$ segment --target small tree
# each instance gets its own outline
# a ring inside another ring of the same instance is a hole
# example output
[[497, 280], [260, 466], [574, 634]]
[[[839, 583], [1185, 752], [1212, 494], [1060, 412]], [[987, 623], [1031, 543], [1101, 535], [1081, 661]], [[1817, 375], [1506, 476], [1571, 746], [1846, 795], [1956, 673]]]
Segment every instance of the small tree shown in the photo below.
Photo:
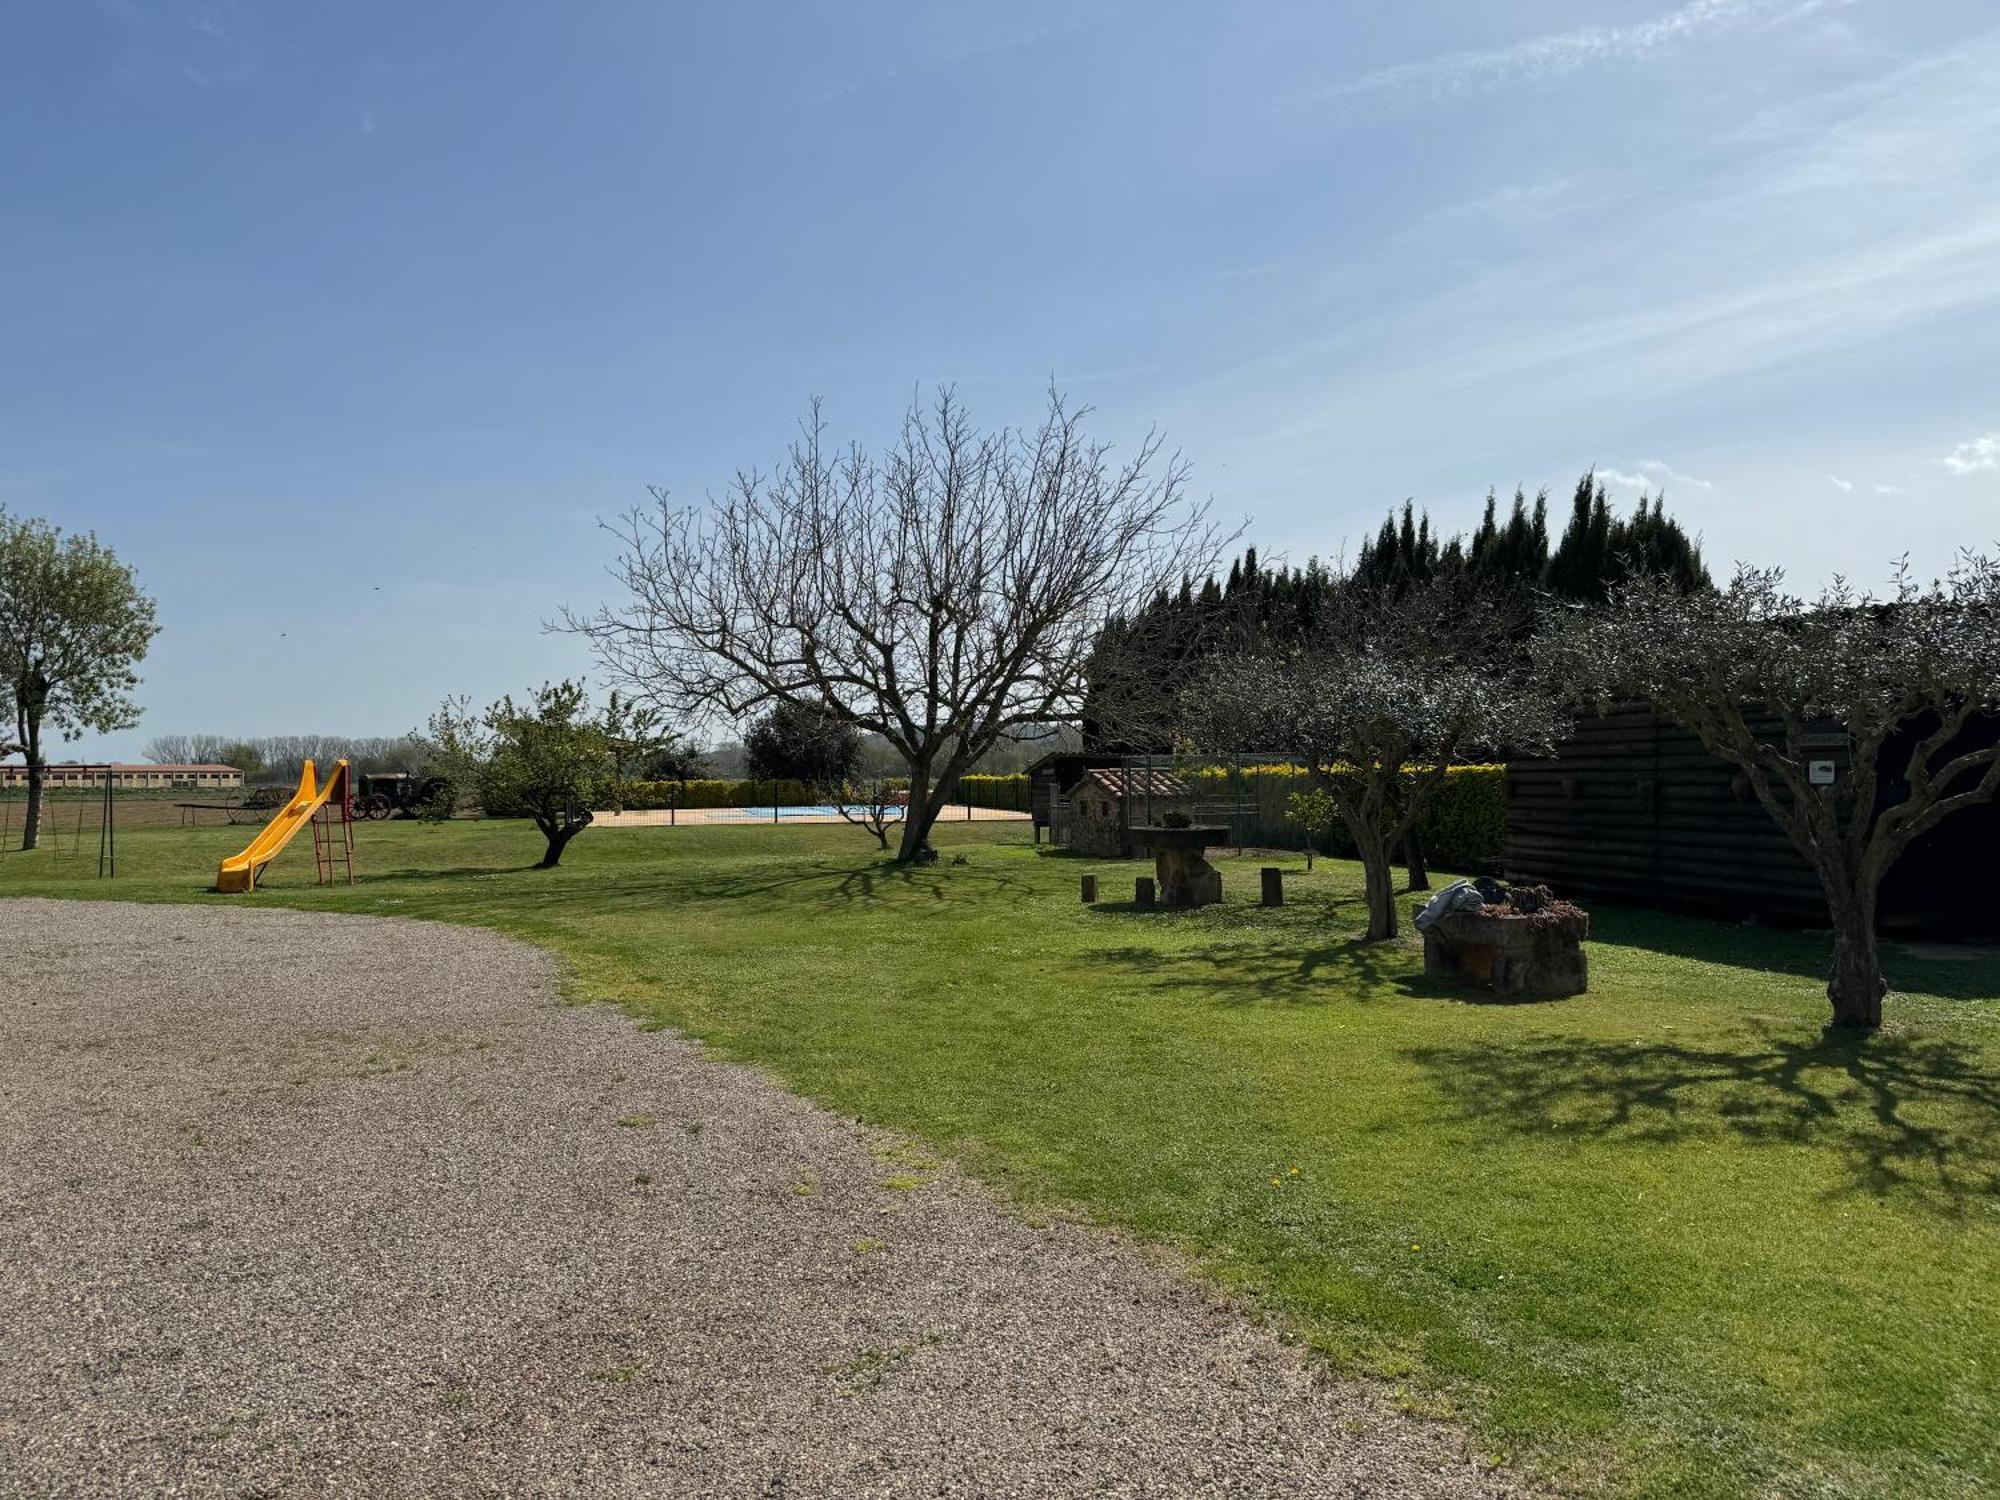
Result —
[[620, 682], [680, 715], [738, 718], [779, 702], [825, 710], [884, 738], [909, 769], [909, 800], [897, 859], [922, 860], [944, 791], [1008, 732], [1073, 717], [1082, 705], [1093, 643], [1106, 618], [1130, 615], [1162, 588], [1210, 565], [1221, 545], [1199, 509], [1182, 505], [1184, 470], [1150, 435], [1122, 465], [1082, 434], [1084, 414], [1054, 395], [1038, 429], [979, 434], [949, 391], [927, 412], [912, 408], [897, 444], [880, 459], [828, 448], [817, 404], [775, 478], [743, 472], [728, 497], [703, 510], [677, 509], [656, 489], [656, 505], [612, 528], [623, 552], [613, 571], [628, 595], [621, 604], [566, 618]]
[[556, 868], [568, 843], [593, 821], [593, 810], [615, 796], [618, 780], [616, 763], [601, 720], [592, 717], [582, 682], [566, 681], [537, 688], [529, 702], [519, 705], [509, 695], [474, 717], [465, 698], [449, 699], [431, 719], [428, 738], [435, 772], [456, 787], [474, 787], [487, 814], [530, 816], [547, 841], [539, 868]]
[[851, 780], [826, 787], [828, 795], [843, 821], [869, 831], [884, 852], [889, 848], [889, 830], [897, 825], [904, 816], [904, 795], [888, 778], [876, 777], [859, 781]]
[[264, 769], [263, 755], [258, 747], [248, 741], [239, 741], [220, 747], [215, 756], [216, 763], [232, 766], [242, 773], [246, 781], [256, 778]]
[[855, 778], [860, 768], [861, 748], [859, 731], [836, 711], [821, 706], [786, 701], [778, 703], [753, 723], [744, 738], [747, 775], [761, 781], [792, 779], [810, 786], [841, 787]]
[[612, 690], [600, 721], [619, 779], [689, 779], [688, 767], [699, 759], [686, 744], [683, 736], [667, 727], [663, 712], [656, 706], [635, 702]]
[[1286, 820], [1300, 827], [1305, 837], [1305, 851], [1308, 872], [1313, 868], [1317, 841], [1323, 838], [1335, 825], [1340, 815], [1331, 796], [1321, 787], [1314, 786], [1291, 793], [1287, 800]]
[[39, 841], [45, 774], [45, 734], [52, 730], [65, 740], [132, 727], [139, 717], [130, 695], [139, 682], [136, 670], [156, 633], [154, 600], [140, 592], [134, 573], [92, 534], [66, 535], [42, 520], [13, 517], [0, 507], [0, 704], [10, 712], [14, 743], [27, 759], [28, 789], [21, 848], [36, 849]]
[[[1881, 881], [1909, 844], [1956, 812], [1993, 798], [2000, 789], [2000, 745], [1988, 726], [1969, 736], [1975, 721], [2000, 709], [2000, 563], [1967, 553], [1944, 580], [1920, 587], [1900, 568], [1886, 598], [1861, 597], [1840, 581], [1810, 602], [1785, 591], [1780, 571], [1742, 568], [1720, 593], [1683, 593], [1659, 578], [1639, 578], [1615, 593], [1605, 609], [1570, 613], [1539, 646], [1548, 673], [1587, 703], [1641, 698], [1695, 734], [1710, 753], [1730, 764], [1812, 867], [1825, 893], [1834, 936], [1829, 995], [1836, 1027], [1878, 1027], [1886, 988], [1874, 929]], [[1814, 776], [1816, 760], [1833, 772]]]
[[1399, 927], [1393, 887], [1393, 857], [1453, 765], [1502, 747], [1529, 749], [1551, 744], [1559, 723], [1553, 697], [1527, 676], [1511, 622], [1492, 594], [1440, 581], [1395, 595], [1357, 587], [1341, 592], [1316, 635], [1301, 646], [1260, 650], [1223, 658], [1187, 694], [1187, 723], [1206, 749], [1231, 750], [1251, 745], [1287, 751], [1298, 758], [1340, 814], [1363, 864], [1370, 940], [1393, 938]]

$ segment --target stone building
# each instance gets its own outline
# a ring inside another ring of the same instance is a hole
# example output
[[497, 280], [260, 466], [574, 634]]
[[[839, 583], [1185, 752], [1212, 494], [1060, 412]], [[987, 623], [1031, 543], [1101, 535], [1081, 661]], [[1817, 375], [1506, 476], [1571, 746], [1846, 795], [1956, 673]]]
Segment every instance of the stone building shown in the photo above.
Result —
[[1170, 814], [1192, 817], [1194, 804], [1190, 786], [1183, 779], [1161, 770], [1116, 767], [1085, 770], [1068, 797], [1068, 817], [1056, 833], [1058, 840], [1078, 852], [1125, 859], [1140, 852], [1129, 836], [1129, 828], [1159, 821]]
[[[60, 762], [45, 765], [44, 785], [51, 788], [70, 787], [102, 788], [108, 770], [115, 786], [121, 789], [233, 789], [243, 787], [243, 774], [239, 768], [213, 763], [189, 764], [91, 764]], [[0, 762], [0, 789], [27, 786], [29, 770], [24, 762]]]

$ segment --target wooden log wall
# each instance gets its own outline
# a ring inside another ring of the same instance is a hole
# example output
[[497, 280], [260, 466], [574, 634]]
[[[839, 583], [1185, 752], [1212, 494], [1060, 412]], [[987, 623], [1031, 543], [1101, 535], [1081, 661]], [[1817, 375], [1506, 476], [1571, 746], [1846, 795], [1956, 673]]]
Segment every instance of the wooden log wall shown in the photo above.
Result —
[[[1707, 753], [1696, 737], [1641, 707], [1583, 719], [1552, 757], [1508, 762], [1508, 816], [1503, 865], [1509, 880], [1544, 883], [1566, 896], [1795, 926], [1826, 926], [1826, 904], [1810, 867], [1733, 768]], [[2000, 807], [1962, 813], [1910, 848], [1884, 885], [1880, 926], [1884, 932], [1993, 939], [2000, 936], [2000, 901], [1989, 898], [2000, 872]]]

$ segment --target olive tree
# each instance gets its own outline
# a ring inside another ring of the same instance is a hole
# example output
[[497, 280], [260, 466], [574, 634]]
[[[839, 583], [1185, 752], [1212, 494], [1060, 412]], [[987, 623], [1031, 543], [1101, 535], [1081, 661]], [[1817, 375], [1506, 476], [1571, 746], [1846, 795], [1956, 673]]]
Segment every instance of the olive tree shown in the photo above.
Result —
[[157, 631], [154, 601], [140, 591], [134, 572], [92, 534], [66, 534], [43, 520], [13, 516], [0, 506], [0, 705], [7, 713], [13, 744], [26, 759], [28, 788], [21, 848], [36, 849], [42, 820], [47, 738], [52, 733], [65, 740], [132, 727], [140, 715], [130, 695], [139, 682], [136, 669]]
[[603, 665], [621, 685], [677, 714], [735, 719], [780, 703], [824, 711], [885, 740], [908, 767], [909, 797], [897, 860], [924, 860], [942, 792], [1004, 736], [1074, 717], [1082, 705], [1094, 639], [1107, 618], [1130, 615], [1161, 588], [1211, 564], [1221, 545], [1200, 508], [1184, 503], [1185, 466], [1151, 434], [1122, 462], [1084, 434], [1085, 408], [1071, 408], [1054, 392], [1039, 427], [980, 433], [948, 390], [927, 409], [912, 406], [896, 443], [880, 456], [830, 446], [817, 402], [775, 474], [741, 473], [727, 494], [702, 508], [676, 507], [664, 493], [609, 528], [621, 546], [612, 571], [625, 597], [565, 622], [590, 638]]
[[568, 843], [593, 821], [593, 811], [617, 794], [617, 761], [602, 719], [592, 716], [583, 683], [568, 680], [539, 687], [525, 703], [517, 704], [510, 694], [477, 715], [463, 698], [449, 699], [431, 719], [427, 739], [435, 772], [457, 787], [473, 787], [488, 815], [530, 817], [546, 840], [546, 848], [538, 868], [556, 868]]
[[1453, 765], [1505, 749], [1532, 750], [1550, 746], [1561, 723], [1555, 698], [1528, 673], [1518, 634], [1495, 596], [1458, 583], [1439, 581], [1401, 595], [1353, 586], [1340, 591], [1313, 632], [1295, 643], [1255, 648], [1219, 657], [1184, 694], [1184, 721], [1198, 748], [1221, 751], [1255, 748], [1287, 752], [1301, 763], [1347, 827], [1363, 866], [1370, 941], [1394, 938], [1399, 930], [1393, 878], [1395, 856]]
[[1779, 570], [1742, 567], [1720, 592], [1684, 594], [1653, 578], [1633, 579], [1599, 609], [1564, 612], [1537, 647], [1548, 673], [1588, 704], [1642, 699], [1696, 735], [1708, 751], [1732, 766], [1813, 869], [1825, 894], [1834, 937], [1829, 993], [1836, 1027], [1879, 1027], [1886, 990], [1875, 931], [1881, 882], [1904, 849], [1952, 815], [2000, 793], [2000, 740], [1984, 717], [2000, 710], [2000, 563], [1966, 553], [1943, 579], [1920, 585], [1900, 567], [1884, 597], [1863, 596], [1839, 581], [1809, 601], [1786, 590]]

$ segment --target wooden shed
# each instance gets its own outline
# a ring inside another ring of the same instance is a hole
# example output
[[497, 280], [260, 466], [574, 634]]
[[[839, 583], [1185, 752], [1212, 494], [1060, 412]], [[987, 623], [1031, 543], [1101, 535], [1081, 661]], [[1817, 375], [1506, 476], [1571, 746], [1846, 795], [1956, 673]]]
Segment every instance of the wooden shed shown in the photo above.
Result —
[[[1546, 883], [1563, 895], [1782, 925], [1824, 927], [1829, 921], [1815, 874], [1733, 767], [1706, 752], [1695, 736], [1641, 706], [1580, 720], [1552, 757], [1509, 761], [1504, 869], [1509, 880]], [[1963, 812], [1914, 844], [1892, 871], [1882, 891], [1880, 926], [1885, 933], [1997, 940], [2000, 929], [2000, 807], [1990, 805]], [[1877, 796], [1889, 802], [1898, 796], [1891, 768], [1901, 760], [1891, 745]], [[1990, 722], [1979, 733], [2000, 733]]]

